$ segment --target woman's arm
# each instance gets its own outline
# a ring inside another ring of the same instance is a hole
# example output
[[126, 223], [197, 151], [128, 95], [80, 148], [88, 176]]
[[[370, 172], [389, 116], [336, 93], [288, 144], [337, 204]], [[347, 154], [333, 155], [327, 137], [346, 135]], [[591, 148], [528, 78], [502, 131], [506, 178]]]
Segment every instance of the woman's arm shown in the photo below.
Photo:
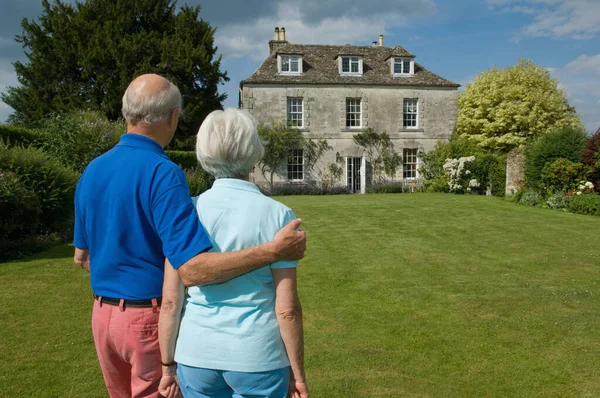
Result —
[[296, 268], [281, 268], [279, 269], [272, 269], [276, 290], [276, 301], [275, 308], [282, 338], [291, 364], [293, 379], [289, 390], [295, 392], [298, 397], [307, 398], [309, 395], [305, 377], [304, 364], [304, 345], [303, 332], [302, 309], [297, 293], [296, 272]]
[[165, 397], [173, 397], [177, 395], [178, 391], [178, 387], [176, 383], [176, 366], [174, 360], [175, 347], [178, 334], [184, 297], [184, 286], [176, 270], [174, 270], [167, 259], [165, 262], [165, 276], [163, 288], [163, 295], [158, 328], [161, 359], [163, 366], [163, 374], [158, 391]]

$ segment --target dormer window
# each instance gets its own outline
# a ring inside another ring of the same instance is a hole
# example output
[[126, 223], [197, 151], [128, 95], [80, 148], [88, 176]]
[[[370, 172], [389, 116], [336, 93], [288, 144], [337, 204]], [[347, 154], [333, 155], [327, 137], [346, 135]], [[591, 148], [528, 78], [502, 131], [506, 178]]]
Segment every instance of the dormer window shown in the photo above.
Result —
[[283, 75], [300, 75], [302, 72], [302, 57], [298, 55], [278, 55], [278, 65], [279, 73]]
[[414, 74], [414, 61], [410, 58], [393, 58], [391, 64], [392, 70], [392, 74], [394, 77], [403, 76], [410, 76]]
[[362, 75], [363, 71], [363, 65], [362, 58], [357, 56], [340, 56], [340, 74], [345, 75]]

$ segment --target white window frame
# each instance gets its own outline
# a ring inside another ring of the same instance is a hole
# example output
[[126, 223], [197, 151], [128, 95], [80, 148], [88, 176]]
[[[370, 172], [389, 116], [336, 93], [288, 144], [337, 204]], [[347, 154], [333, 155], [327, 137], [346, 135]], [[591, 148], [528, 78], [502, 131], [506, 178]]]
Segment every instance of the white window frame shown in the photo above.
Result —
[[[420, 102], [418, 98], [404, 98], [403, 101], [402, 115], [403, 119], [403, 128], [406, 129], [418, 129], [419, 127], [419, 111], [420, 106], [419, 104]], [[413, 126], [407, 126], [406, 124], [407, 106], [407, 101], [415, 101], [416, 103], [416, 112], [414, 113], [410, 113], [415, 115], [415, 125]]]
[[[346, 98], [345, 111], [345, 117], [346, 121], [345, 125], [346, 129], [358, 129], [362, 128], [362, 98], [348, 97]], [[349, 125], [350, 120], [349, 115], [351, 114], [358, 115], [358, 125], [354, 126]], [[350, 112], [350, 107], [352, 106], [356, 107], [356, 103], [352, 104], [353, 101], [358, 101], [358, 113], [354, 110]]]
[[[405, 77], [414, 75], [414, 60], [410, 58], [392, 58], [391, 61], [391, 72], [393, 77]], [[395, 72], [395, 66], [396, 62], [400, 62], [403, 64], [402, 71], [403, 72], [399, 73]], [[409, 71], [407, 74], [404, 70], [404, 61], [409, 61]]]
[[[303, 70], [303, 64], [301, 55], [290, 55], [282, 54], [278, 56], [278, 70], [280, 75], [301, 75]], [[292, 59], [297, 60], [298, 64], [298, 71], [292, 71], [291, 69]], [[284, 62], [283, 63], [285, 57], [288, 60], [289, 70], [284, 72], [283, 68]]]
[[[339, 56], [339, 71], [340, 75], [349, 76], [361, 76], [363, 73], [363, 61], [362, 57], [358, 56]], [[343, 69], [343, 65], [344, 59], [348, 59], [348, 63], [349, 71], [344, 73]], [[357, 62], [358, 66], [358, 72], [352, 72], [352, 64]]]
[[[404, 180], [411, 180], [418, 179], [419, 177], [419, 163], [418, 148], [405, 148], [403, 149], [402, 164], [402, 175]], [[414, 177], [406, 177], [406, 167], [408, 164], [413, 165], [415, 166], [414, 175]], [[414, 155], [410, 154], [411, 158], [414, 156], [414, 162], [408, 163], [406, 161], [407, 156], [406, 155], [406, 151], [408, 150], [415, 151]]]
[[[296, 128], [300, 129], [304, 128], [304, 107], [303, 98], [299, 97], [287, 97], [287, 118], [286, 118], [288, 126], [292, 128]], [[289, 117], [292, 115], [300, 115], [299, 118], [294, 119]], [[297, 120], [300, 124], [294, 125], [290, 123]], [[292, 111], [291, 107], [295, 105], [292, 103], [295, 103], [296, 109]], [[298, 112], [298, 100], [299, 102], [299, 110]]]
[[[304, 162], [305, 158], [304, 155], [304, 151], [301, 147], [300, 149], [292, 149], [288, 155], [286, 175], [288, 182], [300, 182], [304, 181], [305, 172], [304, 167]], [[293, 176], [294, 173], [301, 173], [301, 178], [299, 179], [297, 178], [290, 178], [290, 172]], [[299, 172], [298, 169], [294, 170], [294, 167], [299, 168], [300, 166], [301, 170]], [[301, 159], [301, 163], [296, 160]], [[300, 155], [297, 153], [300, 152]], [[292, 170], [289, 168], [292, 167]], [[292, 162], [289, 161], [292, 160]]]

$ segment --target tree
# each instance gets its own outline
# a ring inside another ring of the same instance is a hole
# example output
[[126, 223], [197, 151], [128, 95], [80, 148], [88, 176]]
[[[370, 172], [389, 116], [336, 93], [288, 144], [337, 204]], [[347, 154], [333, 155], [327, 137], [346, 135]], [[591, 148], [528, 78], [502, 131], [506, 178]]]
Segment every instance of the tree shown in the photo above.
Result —
[[567, 127], [582, 127], [582, 123], [574, 108], [569, 105], [564, 91], [558, 87], [557, 81], [551, 78], [549, 71], [522, 58], [516, 66], [503, 69], [493, 68], [477, 76], [472, 83], [467, 84], [464, 93], [460, 94], [458, 102], [459, 108], [457, 127], [458, 133], [475, 141], [483, 148], [498, 151], [506, 151], [524, 146], [527, 142], [555, 129]]
[[373, 175], [377, 183], [383, 181], [383, 172], [393, 179], [395, 173], [401, 162], [401, 158], [394, 150], [394, 146], [389, 135], [385, 132], [379, 133], [368, 127], [364, 132], [356, 134], [353, 137], [355, 144], [365, 149], [367, 159], [371, 166]]
[[303, 148], [304, 140], [301, 132], [297, 129], [289, 127], [286, 121], [281, 122], [276, 122], [268, 124], [263, 123], [258, 126], [258, 132], [265, 142], [265, 153], [262, 160], [259, 163], [259, 167], [264, 178], [268, 180], [271, 190], [273, 187], [273, 176], [288, 157], [291, 150]]
[[90, 0], [72, 5], [64, 3], [60, 0], [42, 0], [43, 12], [38, 21], [22, 20], [23, 32], [15, 38], [26, 50], [28, 63], [14, 62], [20, 86], [10, 87], [1, 99], [16, 111], [9, 118], [10, 123], [37, 128], [50, 114], [82, 109], [99, 111], [111, 120], [120, 118], [122, 96], [130, 81], [138, 75], [145, 73], [157, 73], [166, 77], [179, 87], [184, 99], [185, 109], [180, 119], [179, 134], [186, 136], [195, 134], [204, 117], [213, 110], [220, 109], [226, 95], [218, 93], [218, 85], [229, 79], [220, 69], [221, 57], [215, 59], [214, 28], [199, 18], [200, 7], [183, 6], [178, 10], [176, 0]]
[[[316, 138], [314, 139], [303, 139], [304, 161], [304, 168], [305, 174], [309, 176], [309, 178], [312, 177], [313, 172], [318, 163], [318, 161], [323, 155], [326, 152], [333, 149], [324, 138]], [[324, 171], [319, 167], [317, 171], [317, 175], [322, 178]]]

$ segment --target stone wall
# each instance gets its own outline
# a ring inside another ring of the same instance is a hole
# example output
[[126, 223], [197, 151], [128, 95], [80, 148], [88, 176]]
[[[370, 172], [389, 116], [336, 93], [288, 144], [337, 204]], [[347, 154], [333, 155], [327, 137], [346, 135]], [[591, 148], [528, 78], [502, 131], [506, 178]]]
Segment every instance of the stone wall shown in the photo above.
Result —
[[[422, 151], [430, 151], [438, 140], [448, 140], [456, 124], [457, 114], [457, 90], [453, 88], [419, 88], [366, 86], [362, 87], [333, 85], [287, 87], [283, 85], [244, 85], [241, 95], [242, 107], [252, 113], [259, 122], [279, 121], [287, 119], [287, 97], [303, 98], [304, 108], [304, 127], [301, 132], [308, 138], [324, 137], [333, 148], [321, 160], [316, 169], [323, 168], [328, 164], [347, 157], [363, 157], [363, 149], [355, 145], [352, 137], [369, 126], [378, 132], [386, 132], [392, 137], [396, 152], [402, 154], [404, 148], [418, 148]], [[347, 129], [345, 123], [345, 114], [346, 98], [362, 98], [362, 129]], [[418, 98], [418, 125], [416, 129], [403, 129], [403, 98]], [[255, 182], [264, 183], [262, 175], [257, 171], [254, 175]], [[277, 176], [277, 182], [285, 181], [285, 176]], [[402, 171], [400, 167], [397, 174], [401, 179]]]
[[521, 184], [524, 180], [525, 156], [522, 150], [514, 150], [507, 155], [506, 189], [506, 193], [507, 195], [515, 193], [519, 188]]

